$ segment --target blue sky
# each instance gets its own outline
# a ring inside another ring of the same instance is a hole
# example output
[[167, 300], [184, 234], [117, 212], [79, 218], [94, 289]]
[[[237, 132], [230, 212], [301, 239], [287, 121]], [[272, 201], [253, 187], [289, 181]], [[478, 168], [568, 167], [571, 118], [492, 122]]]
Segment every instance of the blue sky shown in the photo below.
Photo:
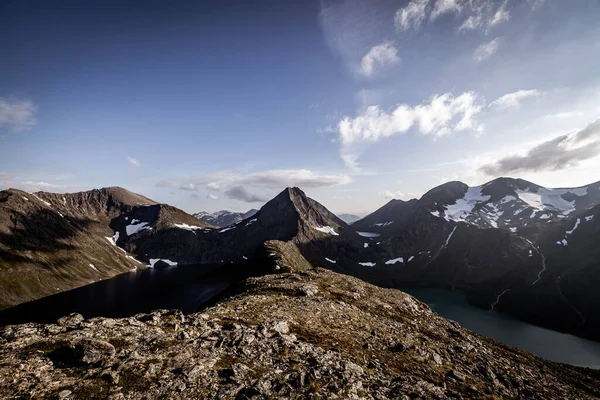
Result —
[[296, 185], [335, 212], [370, 212], [392, 198], [415, 198], [432, 187], [449, 180], [461, 180], [473, 186], [499, 176], [521, 177], [546, 186], [577, 186], [600, 179], [600, 111], [600, 3], [594, 0], [494, 0], [328, 1], [315, 2], [248, 2], [239, 1], [189, 2], [92, 2], [3, 1], [0, 9], [0, 186], [63, 192], [118, 185], [189, 211], [256, 208], [288, 185]]

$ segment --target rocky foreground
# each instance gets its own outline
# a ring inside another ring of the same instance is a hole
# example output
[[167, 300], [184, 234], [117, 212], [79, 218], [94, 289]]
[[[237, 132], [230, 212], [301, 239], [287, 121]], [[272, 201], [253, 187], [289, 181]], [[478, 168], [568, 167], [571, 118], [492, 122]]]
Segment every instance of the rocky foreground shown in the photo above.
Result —
[[424, 304], [398, 290], [384, 289], [321, 268], [247, 279], [233, 295], [200, 313], [185, 316], [179, 311], [160, 310], [123, 319], [95, 318], [87, 320], [76, 314], [61, 318], [55, 325], [29, 324], [3, 327], [0, 332], [0, 398], [36, 398], [83, 399], [200, 398], [339, 398], [385, 399], [390, 398], [483, 398], [591, 399], [600, 397], [600, 375], [595, 371], [548, 362], [490, 339], [479, 336], [434, 313]]

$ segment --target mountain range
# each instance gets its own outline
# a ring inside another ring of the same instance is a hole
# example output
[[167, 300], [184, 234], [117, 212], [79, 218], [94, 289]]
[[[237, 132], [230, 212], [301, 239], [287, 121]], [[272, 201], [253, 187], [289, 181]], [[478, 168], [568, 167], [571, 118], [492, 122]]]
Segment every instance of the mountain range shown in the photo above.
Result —
[[226, 211], [228, 210], [222, 210], [214, 213], [202, 212], [197, 213], [193, 214], [193, 216], [207, 223], [216, 227], [225, 227], [236, 223], [242, 220], [250, 217], [254, 215], [258, 210], [252, 209], [245, 213]]
[[120, 188], [110, 188], [65, 195], [38, 192], [34, 194], [11, 190], [0, 192], [0, 232], [4, 237], [0, 245], [0, 281], [2, 308], [112, 276], [133, 268], [160, 267], [189, 264], [214, 268], [224, 264], [254, 265], [258, 262], [271, 263], [277, 268], [299, 261], [285, 254], [298, 253], [312, 265], [355, 276], [381, 286], [400, 288], [410, 286], [441, 287], [464, 291], [473, 305], [506, 313], [554, 329], [600, 339], [600, 301], [595, 293], [600, 277], [600, 249], [597, 245], [600, 234], [600, 183], [574, 188], [550, 189], [519, 179], [499, 178], [480, 186], [470, 187], [460, 182], [450, 182], [432, 189], [420, 198], [408, 201], [394, 200], [350, 226], [297, 188], [287, 188], [252, 215], [237, 215], [238, 221], [222, 226], [224, 219], [211, 224], [172, 206], [160, 204]]

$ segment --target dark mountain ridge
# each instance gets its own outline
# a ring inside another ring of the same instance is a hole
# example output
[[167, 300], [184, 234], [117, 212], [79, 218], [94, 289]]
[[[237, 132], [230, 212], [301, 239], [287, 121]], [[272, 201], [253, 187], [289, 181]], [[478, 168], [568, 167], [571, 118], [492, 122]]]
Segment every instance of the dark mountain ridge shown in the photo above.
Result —
[[193, 214], [193, 216], [207, 223], [216, 227], [225, 227], [234, 224], [250, 217], [254, 215], [258, 210], [252, 209], [244, 213], [238, 212], [234, 212], [223, 210], [214, 213], [202, 212]]
[[30, 194], [16, 189], [0, 190], [0, 309], [114, 276], [127, 271], [146, 266], [111, 243], [112, 231], [108, 225], [112, 217], [145, 204], [155, 204], [152, 200], [118, 187], [112, 187], [76, 193], [62, 194], [39, 192]]

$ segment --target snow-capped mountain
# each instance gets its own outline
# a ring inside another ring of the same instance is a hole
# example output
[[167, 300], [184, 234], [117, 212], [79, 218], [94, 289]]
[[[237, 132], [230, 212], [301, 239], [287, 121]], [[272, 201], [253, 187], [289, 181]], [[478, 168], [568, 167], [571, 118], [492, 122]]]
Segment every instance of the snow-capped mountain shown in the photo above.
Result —
[[193, 214], [193, 216], [211, 225], [218, 227], [225, 227], [236, 223], [242, 220], [250, 217], [255, 214], [259, 210], [251, 209], [245, 213], [226, 211], [228, 210], [223, 210], [213, 213], [204, 212], [204, 211], [197, 213]]
[[429, 206], [430, 211], [434, 216], [457, 222], [466, 222], [483, 228], [490, 227], [507, 229], [514, 232], [533, 224], [546, 224], [562, 219], [567, 219], [595, 205], [600, 203], [600, 182], [577, 188], [571, 188], [549, 189], [520, 179], [500, 178], [480, 186], [470, 187], [458, 182], [452, 182], [445, 185], [450, 192], [459, 194], [457, 198], [437, 198], [435, 194], [443, 192], [446, 187], [437, 188], [422, 197], [430, 201]]
[[[500, 178], [480, 186], [470, 187], [460, 182], [451, 182], [434, 188], [418, 199], [408, 201], [394, 200], [350, 226], [297, 188], [287, 188], [261, 208], [237, 217], [237, 222], [221, 227], [207, 223], [172, 206], [160, 204], [120, 188], [111, 188], [73, 194], [28, 193], [12, 190], [0, 192], [0, 280], [2, 304], [13, 304], [44, 295], [67, 289], [135, 268], [196, 264], [198, 268], [214, 269], [230, 263], [249, 272], [259, 265], [274, 268], [270, 249], [276, 247], [298, 252], [314, 266], [324, 267], [388, 287], [403, 287], [409, 285], [447, 287], [465, 291], [472, 303], [490, 309], [499, 310], [542, 325], [600, 339], [600, 300], [597, 295], [600, 276], [600, 183], [576, 188], [549, 189], [518, 179]], [[20, 270], [18, 278], [9, 271]], [[234, 213], [222, 212], [221, 217]]]
[[372, 265], [373, 269], [386, 270], [390, 278], [406, 284], [450, 287], [466, 291], [471, 302], [490, 309], [501, 310], [533, 322], [563, 330], [600, 338], [600, 303], [597, 299], [597, 287], [600, 283], [600, 222], [600, 182], [576, 188], [549, 189], [520, 179], [499, 178], [480, 186], [470, 187], [460, 182], [450, 182], [432, 189], [419, 199], [408, 202], [393, 201], [352, 225], [369, 241], [368, 245], [384, 253], [387, 261], [381, 259]]

